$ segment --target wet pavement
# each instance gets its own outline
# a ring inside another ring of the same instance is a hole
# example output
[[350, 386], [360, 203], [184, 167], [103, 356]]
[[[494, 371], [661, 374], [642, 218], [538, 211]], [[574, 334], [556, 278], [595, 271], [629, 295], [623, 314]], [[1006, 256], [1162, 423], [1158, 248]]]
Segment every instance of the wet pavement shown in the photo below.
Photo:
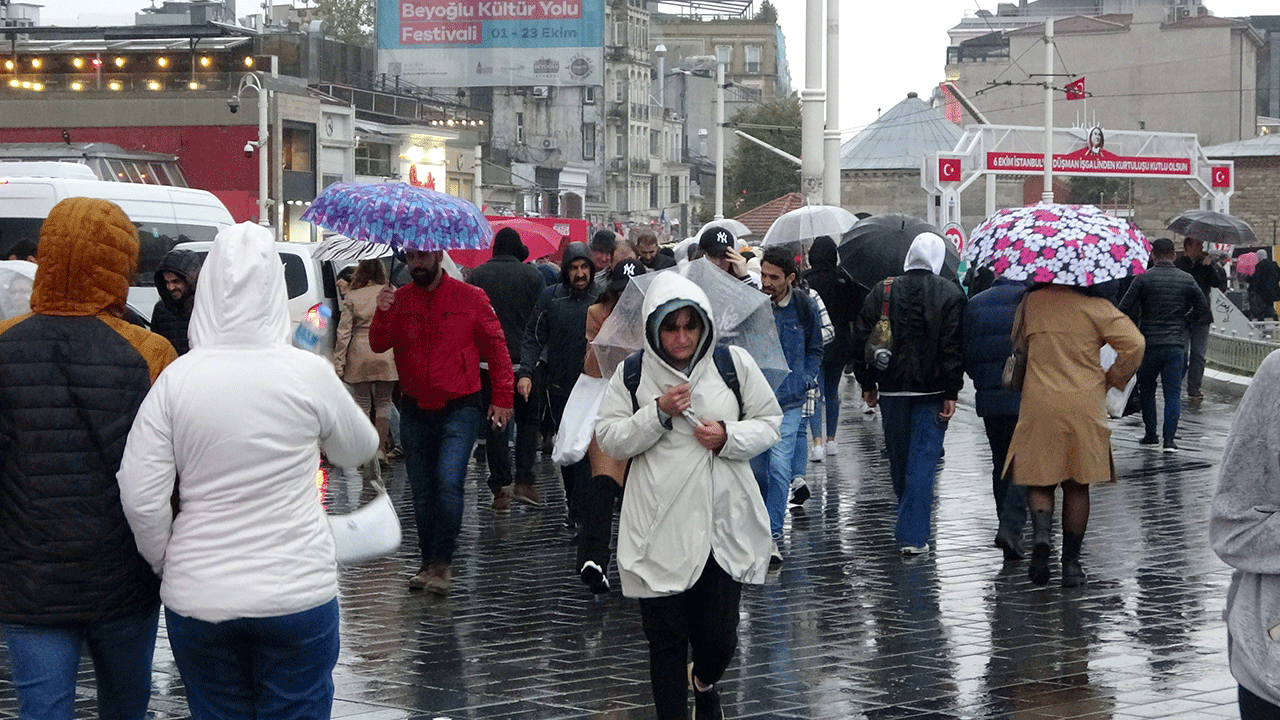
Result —
[[[763, 585], [743, 589], [739, 650], [720, 686], [729, 718], [1237, 718], [1221, 613], [1231, 573], [1207, 545], [1207, 514], [1224, 440], [1239, 391], [1207, 389], [1204, 401], [1184, 407], [1178, 454], [1138, 447], [1142, 424], [1136, 416], [1113, 422], [1113, 446], [1120, 484], [1093, 489], [1092, 515], [1082, 560], [1091, 580], [1084, 588], [1060, 589], [1055, 555], [1051, 585], [1037, 588], [1026, 579], [1026, 563], [1006, 563], [992, 544], [995, 528], [987, 441], [967, 392], [946, 436], [946, 456], [936, 484], [934, 551], [919, 558], [901, 558], [892, 536], [895, 507], [878, 417], [860, 414], [851, 386], [844, 384], [838, 455], [808, 466], [813, 498], [790, 516], [782, 548], [786, 563]], [[514, 507], [505, 517], [491, 514], [483, 466], [473, 462], [453, 591], [447, 599], [405, 590], [417, 567], [412, 521], [402, 498], [406, 540], [399, 555], [342, 573], [342, 652], [337, 666], [334, 717], [361, 720], [521, 718], [652, 718], [646, 649], [635, 601], [622, 597], [612, 568], [613, 593], [593, 598], [572, 571], [576, 549], [563, 527], [562, 498], [554, 465], [539, 459], [539, 478], [547, 508]], [[187, 717], [182, 687], [162, 629], [155, 662], [153, 717]], [[17, 716], [6, 661], [0, 653], [0, 720]], [[91, 668], [82, 665], [78, 717], [94, 718]], [[396, 466], [393, 491], [403, 490], [403, 469]]]

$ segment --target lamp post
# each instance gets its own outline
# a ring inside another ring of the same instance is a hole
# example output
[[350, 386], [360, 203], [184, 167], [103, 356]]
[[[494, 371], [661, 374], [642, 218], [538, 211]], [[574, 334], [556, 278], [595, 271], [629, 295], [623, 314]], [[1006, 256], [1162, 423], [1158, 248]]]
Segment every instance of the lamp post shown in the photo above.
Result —
[[269, 217], [268, 188], [269, 183], [268, 172], [268, 95], [257, 72], [250, 72], [241, 77], [237, 91], [233, 97], [233, 107], [237, 106], [242, 92], [251, 89], [257, 93], [258, 123], [258, 140], [248, 144], [256, 149], [259, 163], [259, 201], [259, 224], [265, 227], [272, 227]]
[[715, 130], [716, 164], [716, 174], [717, 188], [715, 204], [715, 220], [724, 220], [724, 188], [725, 140], [724, 136], [725, 126], [725, 111], [726, 65], [731, 61], [730, 46], [719, 46], [716, 48], [717, 84]]

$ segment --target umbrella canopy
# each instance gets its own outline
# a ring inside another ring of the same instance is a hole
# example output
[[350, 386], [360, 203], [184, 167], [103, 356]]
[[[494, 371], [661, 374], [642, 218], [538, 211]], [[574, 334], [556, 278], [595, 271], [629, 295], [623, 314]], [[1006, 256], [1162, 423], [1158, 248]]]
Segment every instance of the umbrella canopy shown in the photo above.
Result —
[[1240, 219], [1228, 214], [1205, 210], [1195, 209], [1186, 211], [1169, 222], [1166, 228], [1186, 237], [1208, 243], [1222, 243], [1247, 246], [1258, 245], [1257, 238], [1249, 224]]
[[381, 258], [391, 256], [393, 251], [391, 245], [354, 240], [343, 235], [334, 234], [321, 241], [312, 255], [315, 260], [322, 261], [347, 262]]
[[[705, 258], [701, 258], [680, 269], [669, 269], [660, 272], [681, 272], [706, 293], [714, 311], [714, 321], [720, 342], [742, 347], [752, 355], [775, 390], [789, 374], [789, 367], [781, 347], [769, 297], [763, 293], [738, 281]], [[592, 345], [604, 377], [610, 377], [618, 364], [634, 351], [644, 347], [644, 328], [643, 307], [644, 295], [651, 283], [660, 273], [650, 272], [632, 278], [609, 316], [603, 324]]]
[[[838, 249], [841, 265], [861, 286], [872, 287], [887, 278], [903, 274], [906, 257], [912, 243], [918, 234], [929, 231], [942, 237], [941, 230], [918, 218], [901, 214], [888, 214], [865, 218], [859, 221], [840, 238]], [[940, 276], [958, 282], [959, 255], [952, 243], [946, 242], [946, 257]]]
[[735, 238], [741, 240], [742, 238], [753, 234], [752, 230], [746, 225], [740, 221], [729, 218], [724, 218], [719, 220], [714, 220], [703, 225], [699, 231], [699, 235], [708, 228], [717, 227], [724, 228], [733, 234]]
[[990, 267], [996, 276], [1011, 279], [1086, 287], [1145, 272], [1151, 249], [1150, 243], [1140, 231], [1123, 219], [1106, 213], [1092, 205], [1041, 204], [1003, 209], [989, 217], [974, 230], [965, 251], [965, 259], [977, 265]]
[[1258, 261], [1258, 257], [1256, 252], [1248, 252], [1240, 255], [1236, 258], [1236, 270], [1239, 275], [1249, 276], [1254, 274]]
[[[488, 219], [495, 235], [501, 228], [508, 227], [518, 232], [524, 245], [529, 249], [529, 260], [533, 260], [553, 254], [559, 249], [562, 241], [562, 234], [553, 227], [535, 222], [526, 218], [510, 218], [496, 219], [492, 217]], [[457, 263], [468, 267], [476, 267], [492, 258], [492, 243], [487, 247], [479, 249], [453, 250], [450, 254]]]
[[858, 222], [858, 218], [852, 213], [839, 207], [823, 205], [811, 205], [785, 213], [777, 218], [766, 233], [761, 244], [766, 247], [790, 243], [799, 242], [807, 249], [818, 236], [829, 236], [836, 240]]
[[485, 248], [491, 243], [493, 233], [486, 218], [475, 205], [462, 199], [436, 191], [403, 183], [358, 184], [354, 183], [335, 183], [324, 189], [300, 219], [356, 240], [386, 244], [399, 249], [426, 251]]
[[0, 320], [12, 318], [31, 312], [30, 301], [36, 268], [36, 264], [23, 260], [0, 260]]

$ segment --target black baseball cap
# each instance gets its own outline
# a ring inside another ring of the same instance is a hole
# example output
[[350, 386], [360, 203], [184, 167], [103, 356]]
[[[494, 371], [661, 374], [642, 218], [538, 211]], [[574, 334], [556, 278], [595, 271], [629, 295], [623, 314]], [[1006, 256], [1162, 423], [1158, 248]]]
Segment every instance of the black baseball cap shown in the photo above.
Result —
[[731, 231], [721, 226], [711, 226], [704, 229], [700, 235], [698, 244], [700, 249], [707, 255], [713, 257], [720, 257], [726, 254], [729, 249], [736, 246], [736, 239]]

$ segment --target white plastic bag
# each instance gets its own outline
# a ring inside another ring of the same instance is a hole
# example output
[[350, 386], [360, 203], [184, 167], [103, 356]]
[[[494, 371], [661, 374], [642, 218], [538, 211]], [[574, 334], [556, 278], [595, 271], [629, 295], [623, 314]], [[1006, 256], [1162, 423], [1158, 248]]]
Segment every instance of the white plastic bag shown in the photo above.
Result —
[[594, 433], [595, 422], [598, 415], [600, 405], [609, 383], [608, 378], [595, 378], [581, 373], [567, 401], [556, 438], [551, 459], [558, 465], [567, 466], [579, 461], [584, 457]]
[[[1108, 416], [1113, 419], [1121, 418], [1136, 384], [1136, 373], [1130, 379], [1124, 389], [1108, 388], [1106, 399], [1106, 405]], [[1100, 363], [1104, 370], [1109, 370], [1117, 357], [1117, 352], [1108, 344], [1102, 347], [1100, 355]]]

